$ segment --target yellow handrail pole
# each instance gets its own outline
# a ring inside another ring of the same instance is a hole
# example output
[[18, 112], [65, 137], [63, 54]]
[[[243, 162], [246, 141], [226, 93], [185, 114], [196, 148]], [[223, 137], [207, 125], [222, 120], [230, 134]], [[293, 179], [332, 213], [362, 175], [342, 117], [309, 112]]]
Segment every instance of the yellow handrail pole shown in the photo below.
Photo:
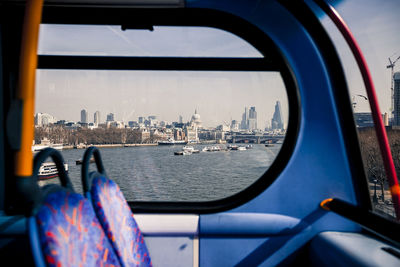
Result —
[[32, 157], [32, 144], [34, 136], [34, 118], [35, 74], [37, 66], [37, 53], [39, 30], [42, 12], [43, 0], [27, 0], [25, 9], [25, 13], [22, 34], [19, 73], [19, 79], [16, 97], [22, 101], [21, 143], [20, 150], [15, 153], [15, 165], [14, 174], [19, 177], [30, 176], [32, 175], [33, 160]]

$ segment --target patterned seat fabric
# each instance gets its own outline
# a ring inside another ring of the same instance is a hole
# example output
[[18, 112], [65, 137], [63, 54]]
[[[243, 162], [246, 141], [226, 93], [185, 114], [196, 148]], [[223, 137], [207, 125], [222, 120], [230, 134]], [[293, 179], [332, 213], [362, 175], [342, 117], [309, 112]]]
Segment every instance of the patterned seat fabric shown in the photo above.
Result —
[[147, 248], [140, 230], [128, 205], [118, 185], [111, 180], [108, 179], [103, 176], [99, 176], [93, 179], [90, 193], [94, 208], [101, 223], [121, 260], [122, 265], [127, 266], [152, 266], [151, 260]]
[[65, 191], [57, 191], [48, 195], [35, 216], [41, 245], [45, 260], [48, 266], [120, 266], [120, 263], [95, 214], [89, 201], [78, 194]]

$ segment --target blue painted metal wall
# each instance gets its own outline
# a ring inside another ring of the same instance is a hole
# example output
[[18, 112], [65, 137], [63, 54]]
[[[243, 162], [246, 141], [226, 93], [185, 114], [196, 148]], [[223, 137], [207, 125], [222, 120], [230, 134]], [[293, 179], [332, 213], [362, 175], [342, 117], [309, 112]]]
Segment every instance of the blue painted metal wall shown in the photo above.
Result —
[[[275, 1], [215, 0], [198, 1], [189, 0], [185, 7], [194, 8], [209, 8], [227, 12], [243, 18], [261, 29], [270, 36], [282, 51], [294, 74], [299, 88], [301, 103], [301, 114], [300, 129], [296, 146], [293, 154], [285, 169], [268, 189], [251, 201], [233, 210], [220, 214], [201, 215], [199, 228], [200, 238], [200, 266], [263, 265], [276, 265], [307, 242], [317, 233], [325, 230], [348, 231], [359, 231], [358, 226], [336, 215], [325, 212], [319, 208], [320, 200], [331, 197], [336, 197], [352, 203], [356, 201], [350, 172], [331, 88], [323, 62], [313, 42], [303, 28], [284, 7]], [[230, 235], [218, 235], [218, 226], [221, 230], [232, 225], [219, 224], [219, 215], [235, 213], [231, 220], [240, 220], [243, 229], [253, 227], [245, 222], [246, 213], [261, 213], [268, 217], [268, 214], [280, 214], [300, 220], [299, 224], [290, 227], [296, 228], [292, 234], [273, 235], [267, 236], [242, 233], [235, 234], [233, 229]], [[214, 234], [209, 234], [211, 227]]]

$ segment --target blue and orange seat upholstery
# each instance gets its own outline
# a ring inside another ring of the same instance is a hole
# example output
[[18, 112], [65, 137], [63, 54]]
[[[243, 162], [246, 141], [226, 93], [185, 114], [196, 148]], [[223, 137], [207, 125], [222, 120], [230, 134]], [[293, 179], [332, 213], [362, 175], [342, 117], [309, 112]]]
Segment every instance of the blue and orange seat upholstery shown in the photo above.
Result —
[[[82, 166], [82, 176], [83, 188], [87, 197], [91, 199], [96, 214], [115, 250], [120, 259], [123, 266], [152, 266], [150, 256], [142, 234], [131, 211], [131, 210], [118, 185], [110, 179], [108, 179], [101, 161], [100, 153], [96, 147], [90, 147], [84, 154]], [[93, 154], [99, 172], [94, 172], [88, 173], [89, 163]]]
[[[113, 248], [99, 222], [93, 210], [91, 203], [81, 195], [74, 192], [64, 171], [58, 168], [59, 174], [63, 187], [56, 185], [48, 185], [39, 190], [42, 194], [40, 201], [34, 205], [31, 216], [28, 220], [28, 227], [32, 249], [36, 266], [120, 266], [119, 260]], [[58, 152], [54, 150], [48, 150], [38, 153], [39, 158], [41, 153], [50, 154], [54, 159], [53, 155]], [[35, 158], [34, 169], [42, 163], [38, 163]], [[57, 167], [63, 166], [62, 161], [60, 165], [56, 162]], [[34, 178], [37, 173], [38, 167], [34, 173]]]

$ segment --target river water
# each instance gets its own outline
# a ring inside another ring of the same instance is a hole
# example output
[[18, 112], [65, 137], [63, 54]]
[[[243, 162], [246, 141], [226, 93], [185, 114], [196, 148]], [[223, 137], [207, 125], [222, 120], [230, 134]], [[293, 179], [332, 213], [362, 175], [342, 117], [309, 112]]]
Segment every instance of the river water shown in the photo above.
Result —
[[[269, 168], [280, 149], [281, 145], [277, 144], [271, 147], [266, 147], [262, 145], [253, 144], [253, 149], [242, 151], [233, 151], [203, 152], [196, 154], [181, 156], [174, 155], [175, 151], [181, 150], [183, 146], [159, 146], [137, 147], [103, 148], [99, 148], [108, 176], [116, 182], [120, 187], [128, 201], [209, 201], [227, 197], [242, 190], [250, 185], [255, 181]], [[69, 176], [77, 192], [82, 192], [81, 180], [81, 165], [76, 165], [75, 161], [83, 157], [84, 150], [79, 149], [61, 151], [65, 161], [69, 166]], [[195, 149], [201, 149], [206, 145], [194, 145]], [[91, 168], [95, 169], [95, 164], [91, 164]]]

